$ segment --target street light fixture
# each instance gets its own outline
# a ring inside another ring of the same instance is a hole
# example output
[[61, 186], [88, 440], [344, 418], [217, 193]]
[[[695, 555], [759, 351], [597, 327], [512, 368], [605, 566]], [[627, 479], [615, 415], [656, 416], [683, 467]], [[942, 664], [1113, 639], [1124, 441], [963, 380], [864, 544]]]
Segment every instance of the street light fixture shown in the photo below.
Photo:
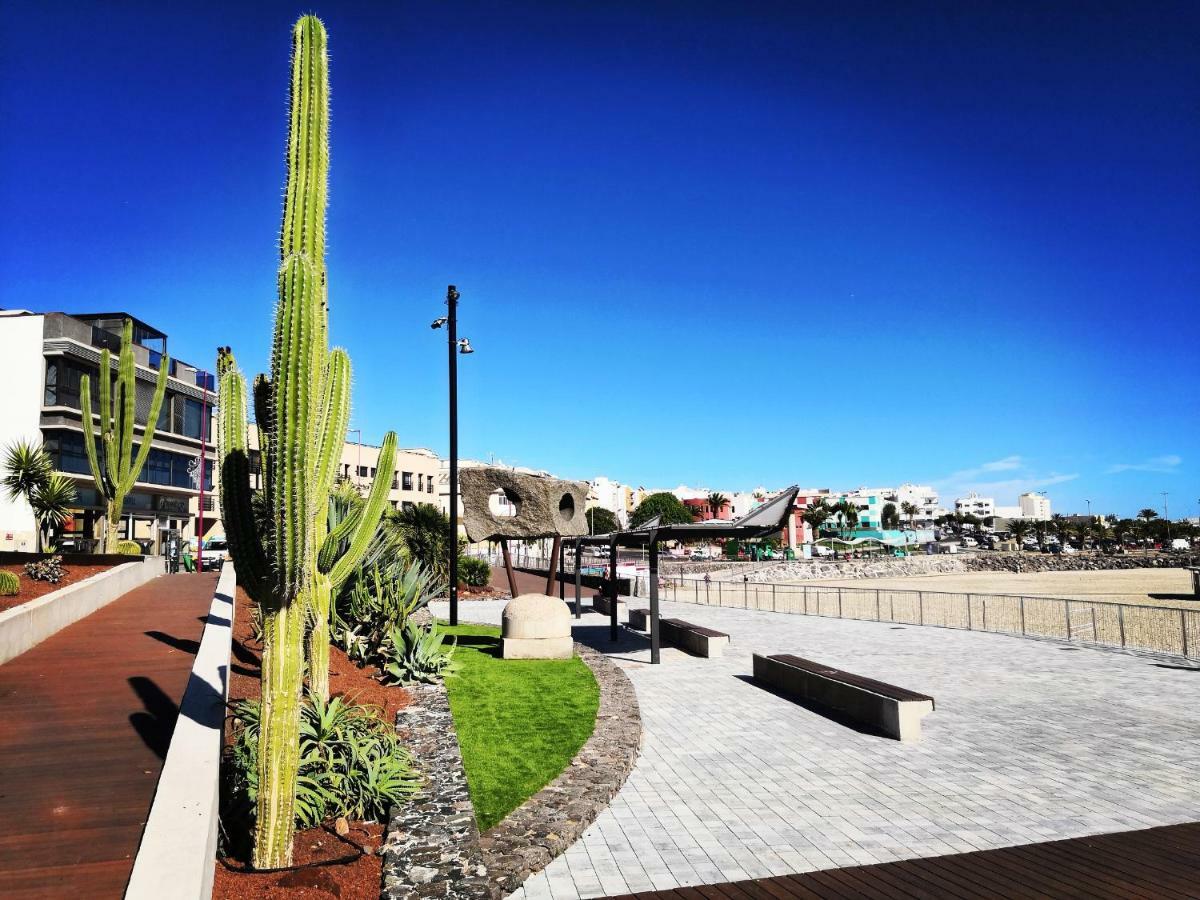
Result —
[[458, 458], [457, 435], [457, 354], [467, 355], [474, 352], [467, 338], [457, 339], [457, 303], [460, 295], [454, 285], [448, 285], [446, 301], [449, 313], [431, 322], [431, 328], [435, 330], [448, 326], [449, 430], [449, 549], [450, 583], [449, 587], [450, 625], [455, 627], [458, 623], [458, 493], [457, 478]]

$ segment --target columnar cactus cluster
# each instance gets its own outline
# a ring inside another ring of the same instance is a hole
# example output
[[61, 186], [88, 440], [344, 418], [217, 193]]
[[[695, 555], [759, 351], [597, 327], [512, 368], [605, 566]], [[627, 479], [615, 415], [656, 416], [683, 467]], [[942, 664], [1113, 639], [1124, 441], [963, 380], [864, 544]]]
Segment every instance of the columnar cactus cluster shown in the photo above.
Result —
[[103, 459], [99, 454], [92, 412], [90, 377], [81, 377], [80, 394], [86, 454], [96, 487], [106, 506], [106, 526], [104, 553], [119, 553], [121, 515], [125, 498], [132, 489], [147, 460], [165, 392], [169, 361], [165, 355], [161, 362], [144, 432], [136, 456], [132, 453], [136, 412], [136, 380], [132, 336], [132, 320], [124, 321], [115, 386], [111, 374], [111, 355], [107, 347], [101, 351], [99, 374], [100, 445], [103, 449]]
[[343, 349], [329, 350], [324, 238], [328, 166], [328, 76], [325, 28], [317, 18], [305, 15], [294, 26], [287, 163], [288, 175], [280, 242], [281, 260], [270, 377], [259, 376], [254, 382], [253, 397], [261, 450], [265, 515], [256, 515], [249, 475], [246, 382], [227, 347], [219, 351], [220, 415], [217, 429], [221, 470], [222, 515], [239, 582], [261, 608], [263, 637], [262, 692], [254, 866], [272, 869], [291, 864], [306, 634], [310, 691], [327, 698], [330, 606], [334, 593], [357, 567], [379, 523], [390, 488], [396, 436], [389, 432], [380, 451], [375, 480], [361, 511], [329, 529], [328, 501], [340, 463], [349, 416], [350, 360]]

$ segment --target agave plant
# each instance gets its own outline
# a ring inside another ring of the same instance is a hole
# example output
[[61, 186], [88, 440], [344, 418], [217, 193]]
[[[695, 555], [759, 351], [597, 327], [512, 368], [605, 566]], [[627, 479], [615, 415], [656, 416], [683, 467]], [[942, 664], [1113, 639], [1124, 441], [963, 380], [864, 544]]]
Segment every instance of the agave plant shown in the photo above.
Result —
[[405, 569], [400, 577], [387, 577], [377, 565], [368, 573], [362, 572], [334, 610], [333, 637], [351, 659], [363, 663], [375, 660], [393, 627], [403, 624], [412, 614], [428, 605], [434, 594], [431, 577], [419, 566], [414, 564]]
[[391, 628], [381, 650], [383, 678], [385, 682], [404, 684], [417, 682], [434, 683], [452, 671], [456, 642], [452, 639], [446, 644], [447, 636], [433, 624], [423, 627], [410, 619]]

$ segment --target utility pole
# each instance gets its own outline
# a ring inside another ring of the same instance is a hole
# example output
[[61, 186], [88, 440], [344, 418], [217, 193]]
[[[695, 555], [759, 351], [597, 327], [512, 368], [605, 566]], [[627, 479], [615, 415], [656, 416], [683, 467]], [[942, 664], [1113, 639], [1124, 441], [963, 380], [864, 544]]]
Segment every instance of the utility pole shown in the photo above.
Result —
[[1166, 536], [1168, 545], [1170, 544], [1171, 536], [1170, 523], [1167, 500], [1168, 492], [1164, 491], [1160, 493], [1164, 499], [1164, 519], [1166, 523]]

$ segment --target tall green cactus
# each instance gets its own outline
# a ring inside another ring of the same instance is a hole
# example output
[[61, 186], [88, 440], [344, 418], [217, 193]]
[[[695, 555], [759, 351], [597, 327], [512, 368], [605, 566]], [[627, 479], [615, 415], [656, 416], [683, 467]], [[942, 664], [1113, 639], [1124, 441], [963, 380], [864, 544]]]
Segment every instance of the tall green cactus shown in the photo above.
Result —
[[161, 362], [146, 424], [136, 457], [133, 452], [136, 399], [136, 376], [132, 338], [132, 321], [126, 318], [123, 327], [115, 390], [111, 373], [111, 354], [106, 347], [100, 353], [99, 390], [100, 441], [103, 448], [103, 460], [99, 456], [92, 411], [89, 375], [81, 377], [80, 394], [86, 454], [96, 487], [106, 506], [106, 523], [104, 553], [118, 553], [120, 521], [125, 498], [132, 489], [148, 458], [165, 392], [169, 362], [165, 355]]
[[330, 531], [326, 511], [342, 453], [349, 416], [350, 360], [343, 349], [329, 350], [324, 255], [324, 238], [328, 153], [328, 79], [325, 29], [317, 18], [305, 15], [294, 26], [288, 148], [288, 178], [280, 243], [281, 259], [270, 378], [256, 378], [253, 393], [263, 461], [263, 489], [272, 516], [266, 533], [255, 520], [249, 477], [246, 382], [227, 347], [219, 352], [220, 416], [218, 427], [223, 522], [240, 582], [261, 608], [263, 633], [262, 694], [254, 866], [271, 869], [291, 863], [306, 629], [310, 635], [308, 661], [311, 692], [328, 697], [329, 618], [332, 595], [361, 561], [382, 514], [392, 475], [395, 434], [386, 436], [368, 501], [358, 516]]

